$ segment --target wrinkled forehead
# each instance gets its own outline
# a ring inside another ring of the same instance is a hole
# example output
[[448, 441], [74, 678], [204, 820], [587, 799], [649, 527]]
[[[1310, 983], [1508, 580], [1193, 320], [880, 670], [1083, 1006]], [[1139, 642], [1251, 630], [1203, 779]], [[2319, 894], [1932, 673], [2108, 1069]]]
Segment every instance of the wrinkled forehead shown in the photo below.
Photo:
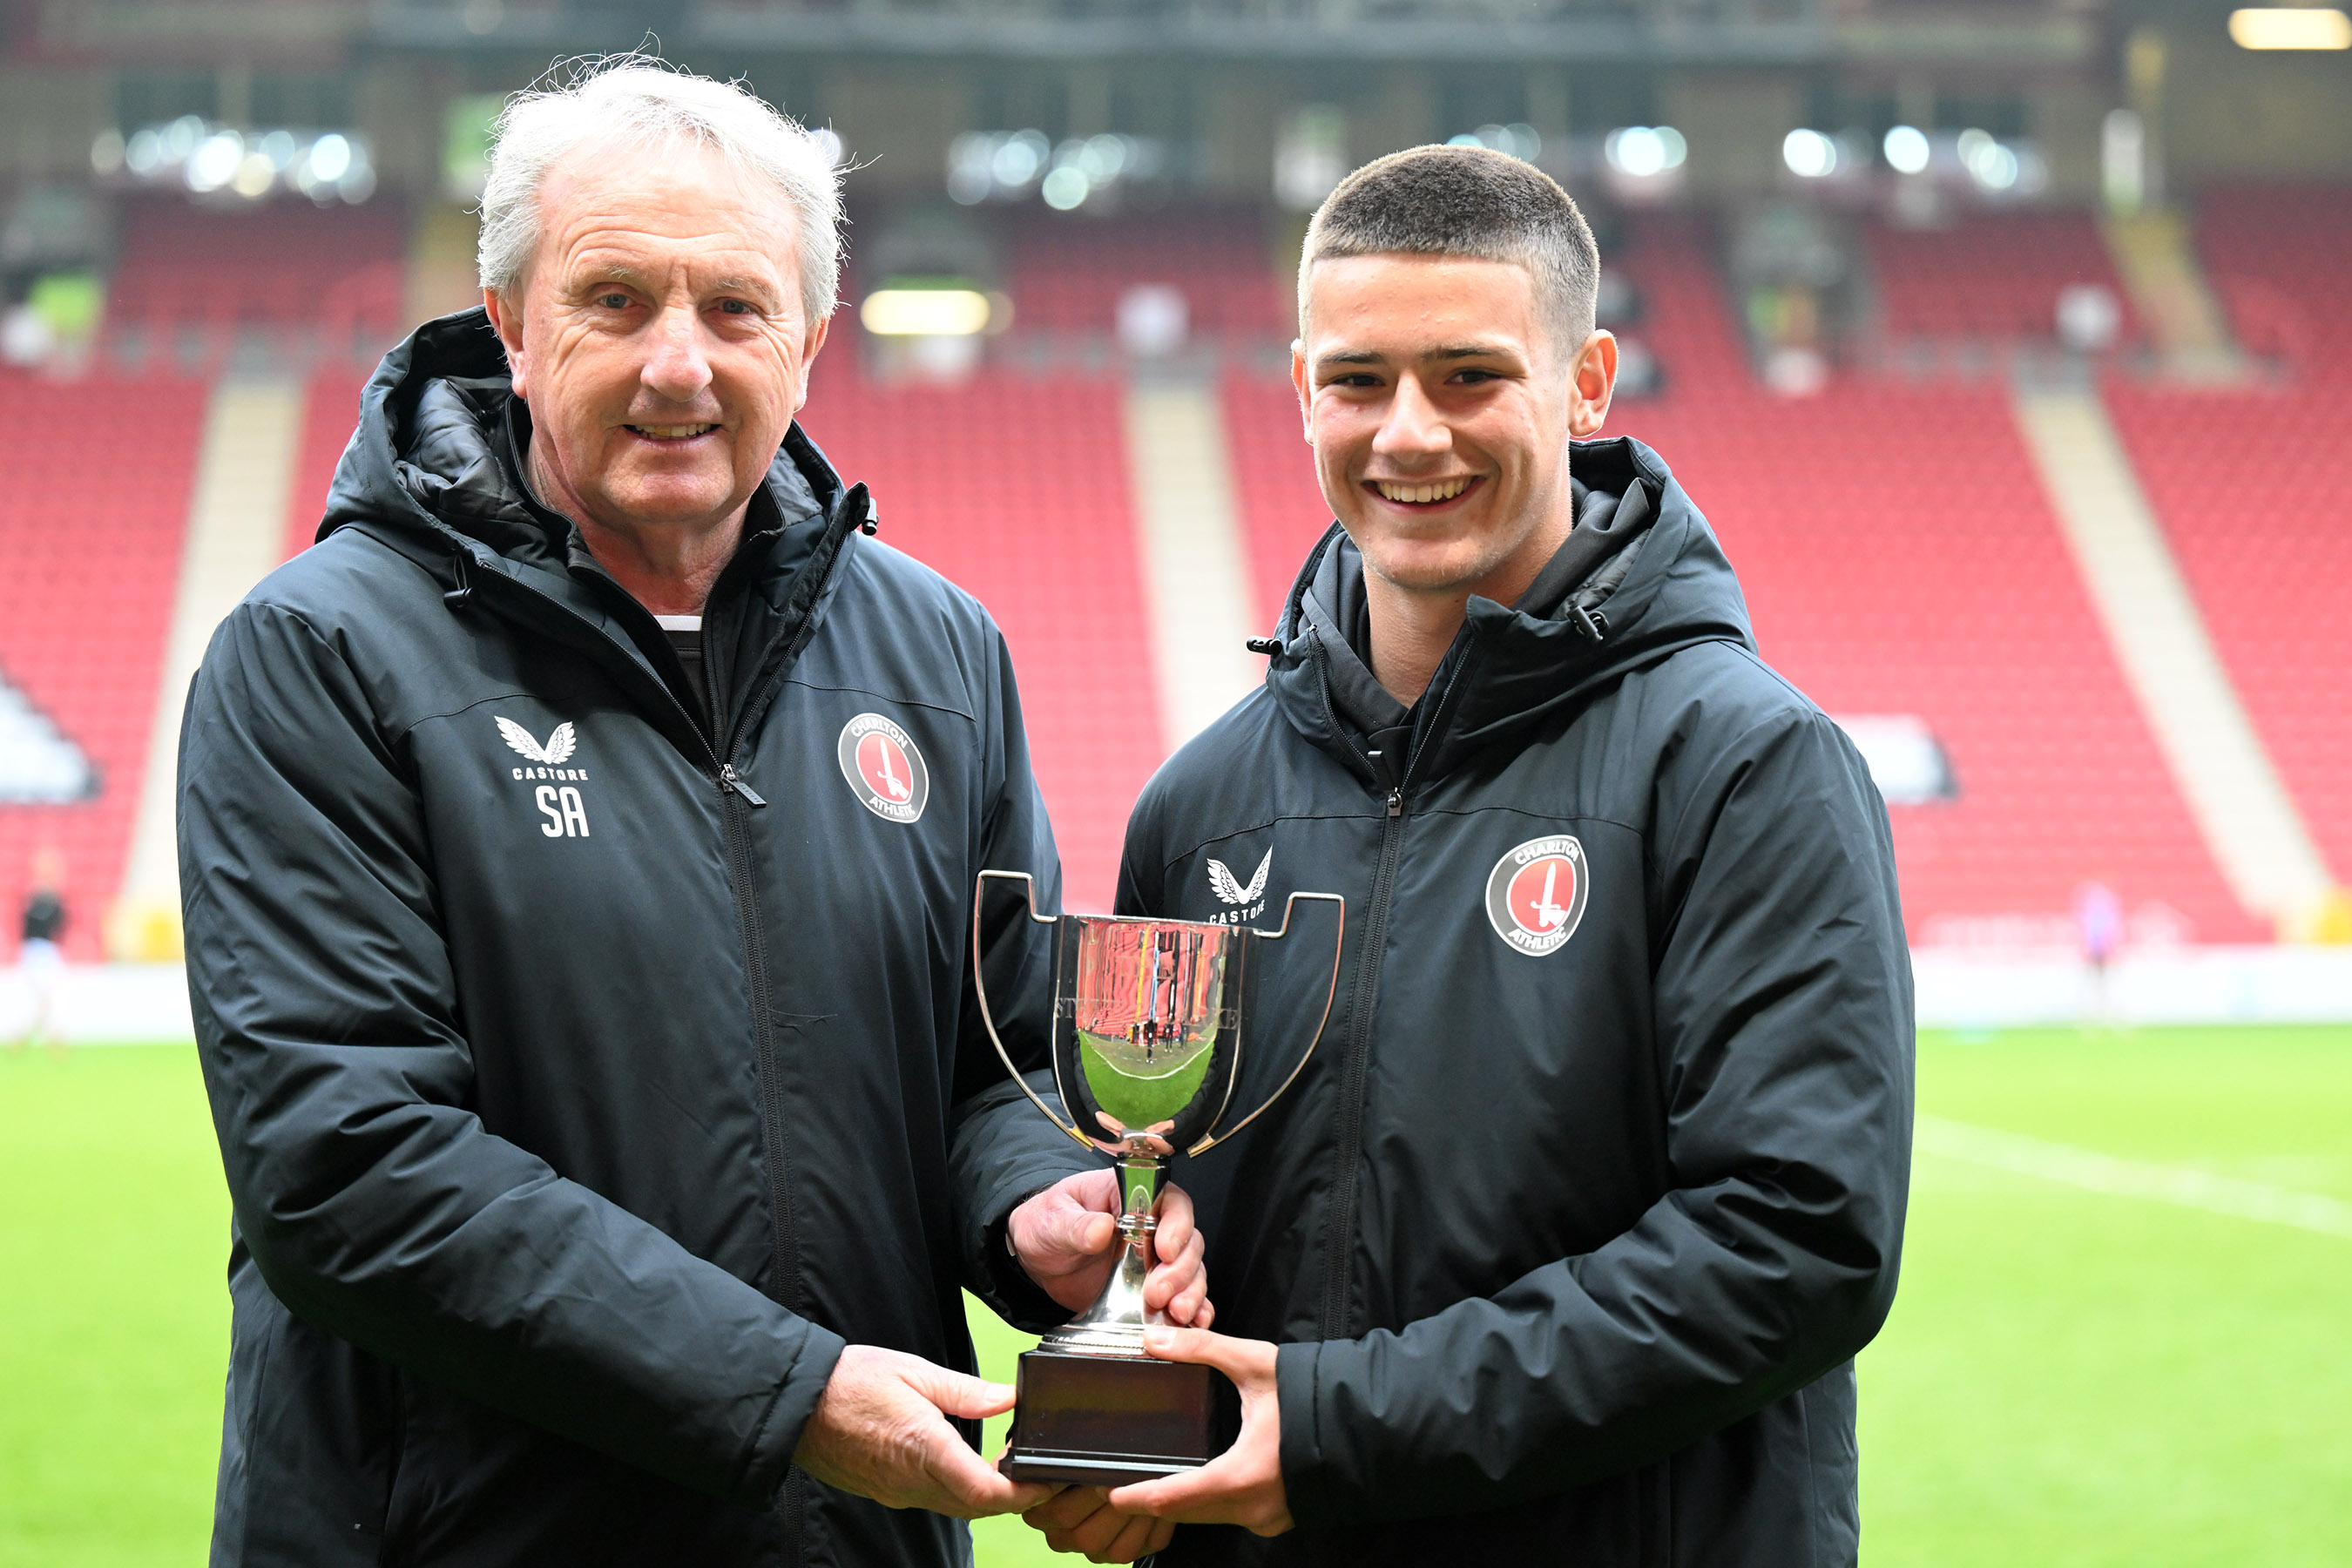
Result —
[[538, 192], [541, 234], [537, 262], [575, 263], [585, 256], [625, 251], [642, 262], [713, 264], [735, 271], [760, 260], [782, 280], [790, 279], [797, 266], [797, 217], [787, 196], [772, 182], [714, 148], [685, 135], [656, 139], [595, 138], [573, 149], [549, 170]]

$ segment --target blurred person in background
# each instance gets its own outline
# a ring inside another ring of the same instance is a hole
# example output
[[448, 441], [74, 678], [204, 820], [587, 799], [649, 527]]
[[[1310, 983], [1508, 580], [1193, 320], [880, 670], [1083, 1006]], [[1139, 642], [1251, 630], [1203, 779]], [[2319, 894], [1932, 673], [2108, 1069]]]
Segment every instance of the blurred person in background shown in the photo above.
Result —
[[2074, 900], [2078, 935], [2090, 982], [2089, 1026], [2104, 1027], [2112, 1022], [2111, 971], [2123, 942], [2125, 924], [2121, 902], [2114, 890], [2103, 882], [2094, 881], [2080, 885]]
[[[1760, 660], [1730, 562], [1659, 455], [1633, 439], [1598, 440], [1613, 391], [1615, 341], [1594, 327], [1599, 258], [1582, 215], [1547, 174], [1500, 152], [1441, 145], [1380, 159], [1339, 184], [1311, 222], [1302, 263], [1294, 380], [1323, 491], [1337, 515], [1292, 587], [1264, 685], [1181, 750], [1149, 784], [1129, 823], [1118, 902], [1122, 913], [1209, 920], [1234, 901], [1211, 868], [1265, 863], [1265, 907], [1307, 889], [1348, 899], [1348, 944], [1338, 1002], [1311, 1073], [1191, 1180], [1221, 1291], [1215, 1327], [1150, 1330], [1155, 1354], [1217, 1366], [1239, 1385], [1244, 1420], [1234, 1447], [1196, 1471], [1108, 1491], [1070, 1488], [1029, 1514], [1057, 1547], [1175, 1564], [1574, 1563], [1580, 1568], [1841, 1568], [1858, 1557], [1854, 1358], [1891, 1307], [1907, 1197], [1914, 1006], [1887, 815], [1861, 756], [1839, 728]], [[1257, 1016], [1315, 1015], [1324, 994], [1285, 996], [1258, 979]]]
[[27, 892], [21, 918], [18, 970], [27, 995], [28, 1017], [25, 1030], [11, 1043], [19, 1051], [37, 1042], [62, 1056], [68, 1046], [56, 1016], [58, 988], [65, 963], [61, 944], [68, 919], [63, 895], [65, 868], [62, 855], [52, 846], [43, 845], [32, 858]]
[[[1003, 637], [969, 595], [877, 542], [865, 487], [847, 488], [795, 423], [837, 289], [838, 174], [814, 140], [746, 90], [624, 59], [509, 105], [483, 200], [482, 308], [427, 323], [387, 356], [370, 384], [315, 546], [264, 581], [219, 628], [194, 687], [181, 755], [181, 853], [191, 1000], [233, 1205], [233, 1339], [211, 1560], [216, 1564], [951, 1564], [970, 1559], [963, 1517], [1034, 1504], [976, 1455], [977, 1418], [1009, 1407], [1013, 1390], [975, 1379], [960, 1286], [1031, 1327], [1055, 1323], [1095, 1298], [1116, 1259], [1111, 1173], [1033, 1113], [986, 1043], [971, 984], [971, 889], [982, 866], [1059, 879]], [[1181, 1322], [1202, 1304], [1202, 1247], [1177, 1196], [1146, 1294]], [[1041, 995], [1039, 928], [1010, 910], [982, 944], [1003, 996]], [[1011, 1018], [1016, 1054], [1043, 1066], [1042, 1017]]]

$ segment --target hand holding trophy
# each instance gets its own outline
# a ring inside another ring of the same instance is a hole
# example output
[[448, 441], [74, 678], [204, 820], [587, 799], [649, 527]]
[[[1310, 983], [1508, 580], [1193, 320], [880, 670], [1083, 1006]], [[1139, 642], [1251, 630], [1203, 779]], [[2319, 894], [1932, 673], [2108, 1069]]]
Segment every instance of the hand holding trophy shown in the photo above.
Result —
[[[1345, 900], [1336, 894], [1293, 892], [1276, 931], [1174, 920], [1041, 914], [1028, 873], [982, 870], [975, 891], [973, 964], [982, 1017], [999, 1054], [1024, 1093], [1066, 1134], [1116, 1159], [1122, 1194], [1121, 1255], [1109, 1284], [1093, 1305], [1021, 1357], [1012, 1442], [1000, 1468], [1013, 1480], [1110, 1486], [1162, 1477], [1202, 1465], [1211, 1458], [1213, 1370], [1150, 1357], [1143, 1346], [1144, 1328], [1167, 1320], [1143, 1304], [1160, 1193], [1176, 1151], [1197, 1156], [1250, 1123], [1294, 1083], [1314, 1049], [1336, 990], [1345, 924]], [[1296, 1063], [1263, 1104], [1223, 1126], [1241, 1070], [1257, 946], [1286, 937], [1300, 901], [1337, 905], [1332, 963], [1316, 1025]], [[992, 879], [1024, 884], [1033, 921], [1055, 926], [1051, 1067], [1066, 1121], [1023, 1079], [997, 1035], [981, 967], [982, 905]]]

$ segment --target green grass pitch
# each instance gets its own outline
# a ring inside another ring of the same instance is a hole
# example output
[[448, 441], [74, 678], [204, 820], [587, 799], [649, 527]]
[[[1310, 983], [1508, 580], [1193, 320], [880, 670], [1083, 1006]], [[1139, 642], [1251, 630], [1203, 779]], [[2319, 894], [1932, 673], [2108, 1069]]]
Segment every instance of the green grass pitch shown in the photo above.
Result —
[[[1864, 1561], [1923, 1568], [2344, 1564], [2352, 1555], [2352, 1239], [1923, 1152], [1917, 1165], [1903, 1286], [1892, 1322], [1862, 1361]], [[226, 1345], [226, 1200], [191, 1051], [163, 1047], [0, 1057], [0, 1565], [68, 1568], [198, 1563], [206, 1539]], [[2192, 1170], [2352, 1204], [2352, 1029], [2009, 1033], [1979, 1042], [1933, 1037], [1920, 1050], [1924, 1113], [2135, 1162], [2134, 1170]], [[979, 1526], [979, 1562], [992, 1568], [1059, 1561], [1014, 1520]], [[1006, 1376], [1022, 1338], [983, 1318], [974, 1324], [991, 1374]]]

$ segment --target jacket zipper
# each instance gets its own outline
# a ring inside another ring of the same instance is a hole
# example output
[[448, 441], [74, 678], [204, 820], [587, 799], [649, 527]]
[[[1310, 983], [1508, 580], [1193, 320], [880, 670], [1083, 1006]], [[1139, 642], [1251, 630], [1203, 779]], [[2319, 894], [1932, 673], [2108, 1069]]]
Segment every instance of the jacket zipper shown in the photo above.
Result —
[[[793, 1227], [788, 1158], [784, 1150], [781, 1066], [776, 1058], [772, 1003], [748, 824], [748, 811], [766, 806], [765, 798], [744, 780], [732, 756], [814, 634], [815, 604], [822, 592], [822, 581], [802, 606], [803, 618], [775, 662], [760, 693], [722, 742], [730, 753], [722, 758], [718, 739], [704, 734], [699, 723], [687, 726], [698, 737], [721, 798], [721, 821], [732, 893], [742, 941], [757, 1070], [760, 1082], [764, 1158], [771, 1209], [772, 1247], [767, 1295], [798, 1314], [797, 1237]], [[794, 1568], [803, 1561], [804, 1477], [795, 1465], [788, 1468], [776, 1510], [781, 1563]], [[827, 578], [838, 565], [840, 540], [806, 564]], [[513, 581], [514, 588], [540, 598], [562, 614], [573, 612], [530, 584]], [[676, 711], [692, 721], [666, 683], [656, 682]], [[457, 569], [466, 599], [472, 596], [460, 548]]]
[[1328, 1269], [1318, 1337], [1326, 1341], [1349, 1337], [1349, 1302], [1363, 1121], [1363, 1102], [1368, 1072], [1373, 1005], [1377, 995], [1385, 929], [1404, 824], [1402, 785], [1392, 786], [1386, 799], [1381, 851], [1361, 936], [1359, 975], [1351, 1005], [1349, 1041], [1342, 1081], [1333, 1193], [1327, 1234]]
[[[1327, 1232], [1328, 1268], [1318, 1337], [1324, 1340], [1352, 1338], [1349, 1305], [1370, 1039], [1388, 919], [1406, 820], [1405, 792], [1423, 747], [1417, 739], [1386, 795], [1381, 855], [1362, 931], [1359, 975], [1351, 1005], [1349, 1043], [1342, 1080], [1332, 1198]], [[1423, 735], [1436, 732], [1444, 721], [1446, 708], [1468, 660], [1466, 656], [1448, 677]], [[1324, 700], [1329, 712], [1328, 672]]]

